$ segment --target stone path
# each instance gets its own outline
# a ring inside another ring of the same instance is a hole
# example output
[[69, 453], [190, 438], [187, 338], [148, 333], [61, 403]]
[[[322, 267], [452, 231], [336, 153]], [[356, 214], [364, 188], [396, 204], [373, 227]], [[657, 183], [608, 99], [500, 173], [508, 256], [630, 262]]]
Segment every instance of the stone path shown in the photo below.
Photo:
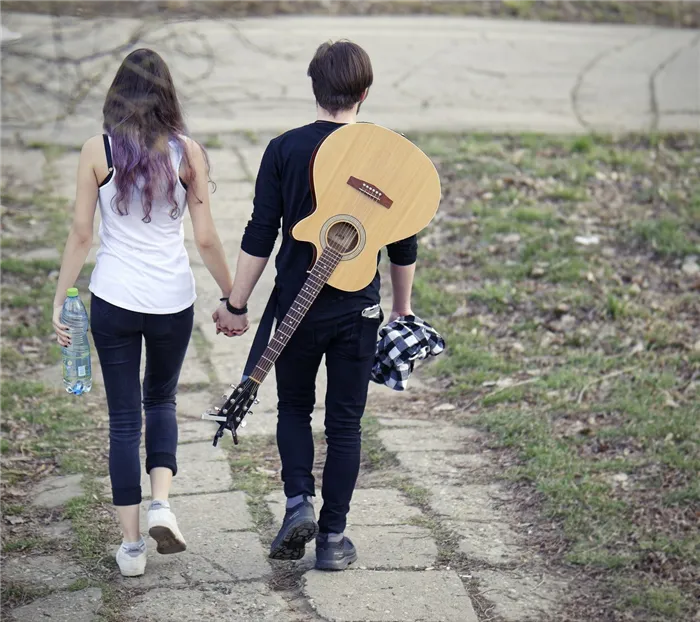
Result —
[[[439, 421], [439, 413], [410, 414], [422, 406], [428, 388], [416, 374], [406, 393], [393, 393], [385, 387], [372, 385], [369, 411], [379, 417], [379, 442], [398, 459], [398, 468], [363, 474], [352, 504], [348, 530], [361, 553], [357, 564], [343, 575], [313, 571], [313, 546], [295, 570], [270, 564], [266, 557], [267, 535], [274, 526], [264, 526], [251, 514], [251, 501], [279, 523], [283, 513], [283, 495], [278, 491], [260, 500], [239, 488], [239, 474], [229, 466], [230, 441], [215, 449], [210, 442], [216, 426], [199, 418], [217, 392], [240, 375], [254, 332], [235, 340], [216, 335], [210, 317], [219, 293], [194, 249], [189, 223], [185, 233], [198, 288], [195, 336], [188, 352], [178, 403], [180, 424], [179, 472], [173, 487], [173, 506], [189, 543], [186, 554], [160, 557], [151, 547], [146, 576], [127, 580], [113, 576], [117, 586], [132, 596], [122, 619], [155, 622], [201, 620], [214, 615], [223, 622], [308, 622], [322, 620], [342, 622], [470, 622], [492, 619], [519, 621], [553, 606], [566, 584], [546, 574], [499, 506], [508, 501], [506, 492], [494, 483], [481, 484], [490, 456], [477, 446], [478, 432]], [[79, 622], [100, 620], [101, 593], [94, 588], [64, 591], [85, 575], [79, 564], [50, 556], [17, 559], [3, 569], [5, 579], [49, 589], [52, 593], [12, 612], [17, 622], [36, 620], [52, 611], [52, 619]], [[212, 199], [218, 228], [234, 259], [249, 212], [252, 186], [248, 170], [256, 170], [266, 141], [251, 142], [240, 139], [223, 150], [211, 150], [218, 188]], [[242, 444], [266, 440], [274, 450], [275, 410], [274, 376], [260, 390], [261, 403], [242, 434]], [[34, 501], [44, 507], [56, 507], [82, 492], [79, 475], [44, 481]], [[41, 165], [43, 151], [3, 147], [4, 175], [26, 176]], [[78, 154], [70, 151], [53, 160], [55, 192], [69, 197]], [[269, 265], [249, 305], [254, 322], [259, 318], [272, 284], [272, 269]], [[299, 587], [279, 589], [279, 572], [297, 574]], [[323, 408], [315, 411], [313, 428], [322, 432]], [[57, 537], [69, 537], [71, 526], [62, 524]], [[96, 391], [101, 391], [101, 374], [96, 363]], [[317, 386], [322, 392], [325, 381], [323, 372]], [[144, 494], [149, 495], [148, 481], [144, 474]]]
[[51, 18], [47, 16], [10, 14], [3, 16], [8, 27], [23, 34], [23, 40], [3, 49], [2, 100], [5, 133], [22, 130], [24, 139], [78, 144], [102, 129], [100, 116], [104, 95], [119, 63], [127, 51], [143, 45], [159, 50], [170, 65], [189, 114], [190, 128], [199, 135], [218, 135], [233, 131], [279, 131], [306, 122], [314, 109], [306, 69], [317, 44], [329, 38], [347, 37], [365, 46], [373, 60], [376, 80], [364, 109], [366, 118], [399, 130], [454, 130], [574, 132], [592, 129], [601, 131], [700, 129], [700, 63], [698, 31], [628, 26], [604, 26], [488, 20], [453, 17], [295, 17], [235, 20], [162, 20]]

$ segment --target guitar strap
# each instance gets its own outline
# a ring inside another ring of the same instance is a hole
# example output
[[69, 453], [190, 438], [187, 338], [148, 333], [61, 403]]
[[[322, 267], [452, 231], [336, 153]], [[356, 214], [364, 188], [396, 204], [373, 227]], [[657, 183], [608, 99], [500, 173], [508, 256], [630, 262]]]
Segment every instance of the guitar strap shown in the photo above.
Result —
[[267, 347], [269, 343], [275, 318], [278, 300], [278, 294], [277, 287], [275, 286], [267, 303], [256, 332], [244, 369], [244, 373], [241, 381], [246, 380], [252, 373], [257, 363]]

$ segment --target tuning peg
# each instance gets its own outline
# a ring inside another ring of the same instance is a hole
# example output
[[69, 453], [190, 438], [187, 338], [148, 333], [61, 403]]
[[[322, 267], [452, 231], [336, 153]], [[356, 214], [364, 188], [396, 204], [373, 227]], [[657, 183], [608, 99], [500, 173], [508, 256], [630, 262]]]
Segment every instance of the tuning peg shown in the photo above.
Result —
[[239, 427], [243, 428], [244, 427], [248, 424], [247, 423], [245, 420], [240, 423]]
[[251, 410], [250, 409], [247, 413], [248, 416], [249, 414], [249, 416], [254, 414], [255, 413]]
[[253, 403], [256, 405], [260, 403], [260, 401], [256, 398]]

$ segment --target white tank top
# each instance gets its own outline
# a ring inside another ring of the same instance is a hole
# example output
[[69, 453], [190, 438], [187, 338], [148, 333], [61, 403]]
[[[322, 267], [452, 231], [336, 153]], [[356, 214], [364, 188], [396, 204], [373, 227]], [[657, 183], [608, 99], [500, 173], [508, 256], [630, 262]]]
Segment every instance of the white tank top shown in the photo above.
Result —
[[178, 176], [182, 154], [176, 142], [170, 141], [170, 158], [177, 180], [175, 195], [179, 209], [179, 216], [175, 219], [170, 216], [172, 205], [164, 198], [154, 198], [150, 214], [151, 222], [145, 222], [140, 189], [135, 186], [128, 208], [128, 214], [121, 216], [112, 205], [116, 195], [115, 177], [120, 173], [115, 167], [110, 180], [99, 188], [98, 202], [101, 215], [99, 231], [100, 243], [89, 287], [92, 293], [113, 305], [132, 311], [153, 314], [167, 314], [179, 312], [191, 306], [196, 298], [195, 283], [184, 241], [183, 219], [186, 209], [186, 191]]

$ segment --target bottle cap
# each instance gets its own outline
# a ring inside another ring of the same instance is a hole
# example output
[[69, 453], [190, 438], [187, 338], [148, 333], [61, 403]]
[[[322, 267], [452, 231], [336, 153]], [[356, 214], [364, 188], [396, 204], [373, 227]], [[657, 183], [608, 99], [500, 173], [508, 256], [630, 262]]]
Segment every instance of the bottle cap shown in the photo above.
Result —
[[70, 297], [78, 297], [79, 293], [77, 288], [73, 287], [74, 288], [68, 288], [67, 291], [67, 296]]

